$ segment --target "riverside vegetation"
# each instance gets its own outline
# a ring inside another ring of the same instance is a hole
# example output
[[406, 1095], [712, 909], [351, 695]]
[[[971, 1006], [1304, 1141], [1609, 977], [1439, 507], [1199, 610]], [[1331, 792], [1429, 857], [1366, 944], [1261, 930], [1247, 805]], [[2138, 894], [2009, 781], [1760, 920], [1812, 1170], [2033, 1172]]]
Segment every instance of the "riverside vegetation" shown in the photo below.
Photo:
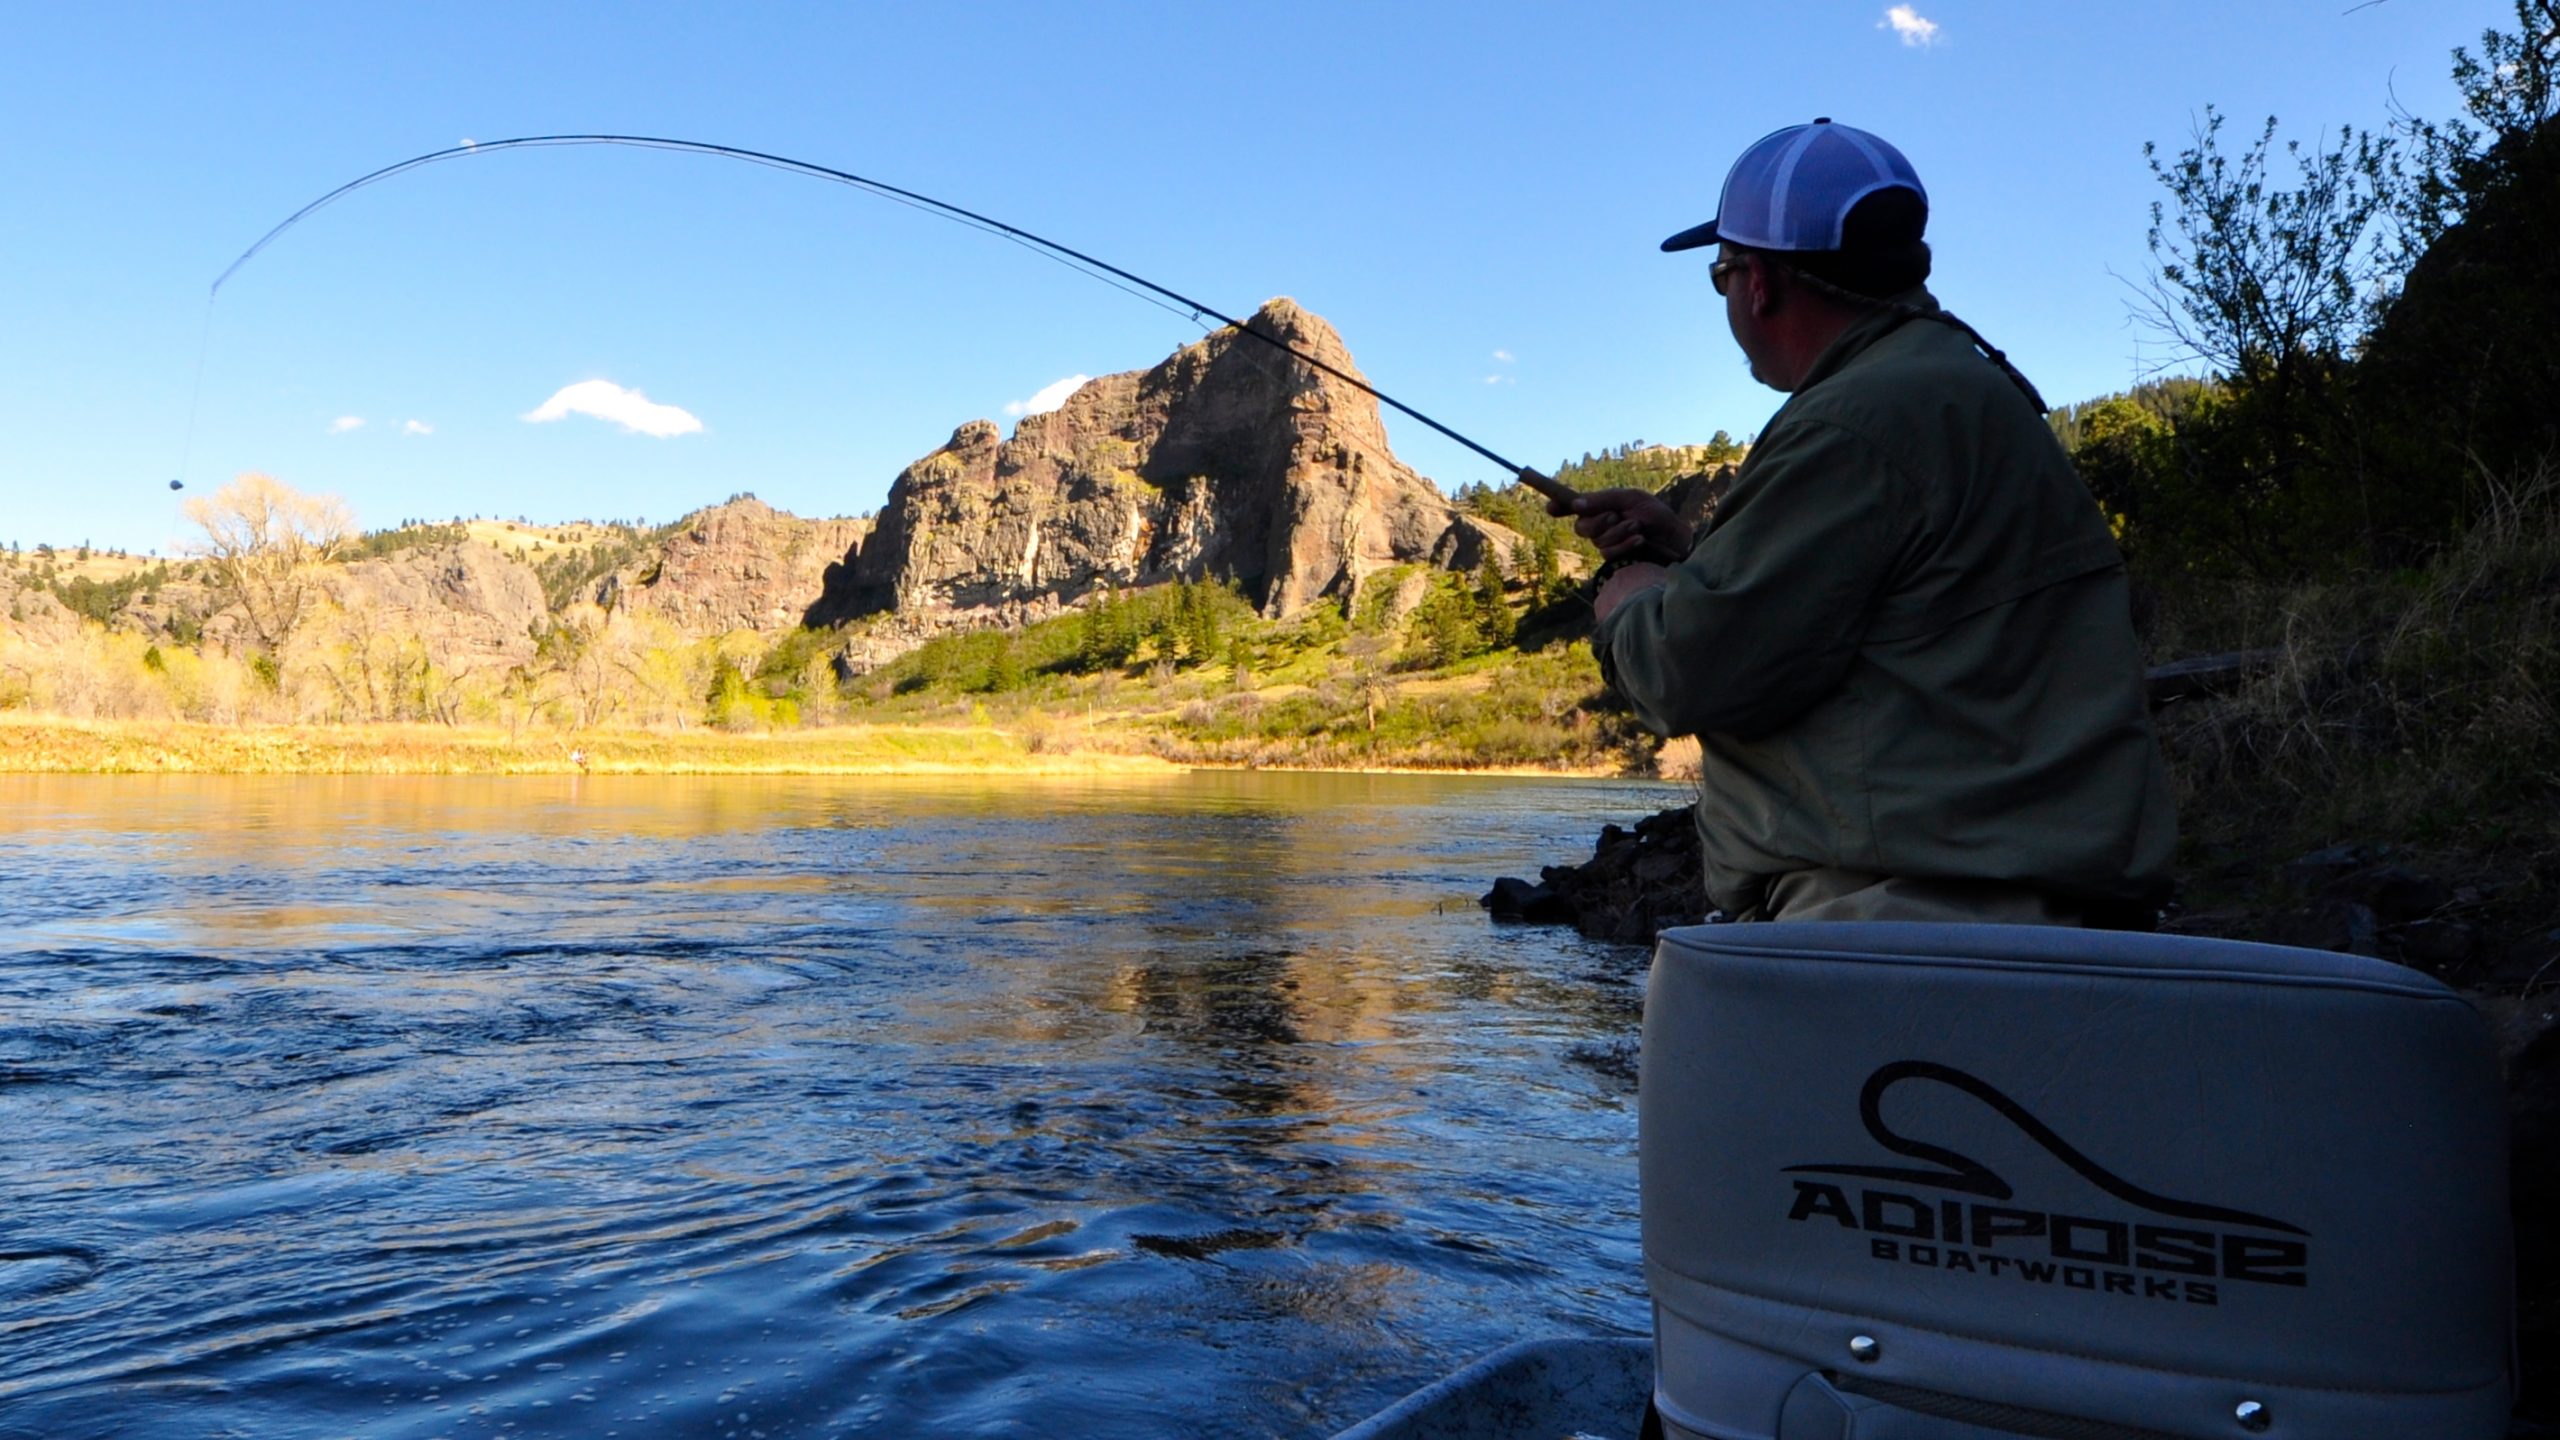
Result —
[[[256, 771], [861, 770], [950, 767], [1074, 768], [1069, 757], [1226, 765], [1618, 771], [1647, 766], [1651, 745], [1607, 699], [1579, 630], [1587, 609], [1571, 578], [1597, 558], [1564, 525], [1519, 513], [1519, 494], [1484, 492], [1472, 502], [1531, 529], [1508, 564], [1489, 555], [1471, 574], [1412, 563], [1375, 570], [1348, 595], [1283, 620], [1263, 615], [1232, 586], [1202, 579], [1096, 594], [1077, 607], [1021, 626], [938, 633], [859, 674], [844, 663], [845, 626], [690, 633], [662, 615], [582, 599], [604, 578], [648, 569], [678, 526], [454, 519], [351, 535], [327, 503], [249, 476], [200, 508], [220, 528], [244, 513], [296, 543], [270, 546], [263, 572], [226, 557], [219, 539], [181, 560], [42, 546], [0, 559], [0, 768], [63, 771]], [[542, 582], [520, 659], [383, 623], [387, 606], [352, 574], [367, 561], [423, 556], [467, 574], [464, 546], [522, 556]], [[1664, 479], [1685, 452], [1628, 446], [1560, 469], [1597, 486], [1643, 472]]]
[[2155, 157], [2154, 277], [2143, 319], [2206, 367], [2204, 379], [2157, 383], [2057, 413], [2056, 425], [2117, 528], [2139, 586], [2138, 619], [2154, 659], [2233, 651], [2257, 662], [2247, 681], [2215, 699], [2169, 706], [2161, 726], [2180, 787], [2187, 906], [2197, 927], [2371, 946], [2370, 916], [2297, 859], [2346, 846], [2446, 880], [2420, 949], [2460, 958], [2463, 977], [2508, 993], [2541, 994], [2560, 981], [2560, 511], [2560, 256], [2547, 242], [2560, 208], [2560, 0], [2515, 0], [2513, 31], [2492, 30], [2452, 59], [2464, 113], [2444, 122], [2398, 113], [2384, 129], [2277, 147], [2274, 120], [2236, 149], [2212, 110], [2175, 158]]

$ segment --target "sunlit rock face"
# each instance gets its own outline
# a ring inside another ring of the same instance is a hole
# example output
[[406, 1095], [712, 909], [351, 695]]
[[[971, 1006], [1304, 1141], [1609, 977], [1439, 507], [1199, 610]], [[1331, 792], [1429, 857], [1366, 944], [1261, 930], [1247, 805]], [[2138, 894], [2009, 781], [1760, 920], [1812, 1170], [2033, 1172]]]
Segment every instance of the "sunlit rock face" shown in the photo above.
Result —
[[549, 615], [543, 589], [534, 572], [522, 562], [478, 541], [466, 541], [356, 561], [327, 571], [321, 585], [330, 600], [351, 625], [367, 633], [402, 637], [418, 641], [436, 664], [452, 670], [521, 664], [533, 658], [537, 626]]
[[0, 637], [43, 644], [57, 643], [78, 631], [78, 618], [44, 589], [9, 568], [0, 568]]
[[663, 618], [686, 633], [707, 635], [742, 630], [769, 632], [799, 626], [836, 571], [856, 553], [871, 524], [863, 519], [808, 519], [779, 511], [750, 495], [687, 516], [650, 556], [614, 576], [610, 591], [599, 591], [616, 604]]
[[[1437, 488], [1393, 457], [1373, 397], [1232, 327], [1184, 347], [1155, 367], [1087, 381], [1057, 411], [1025, 417], [1009, 440], [989, 421], [972, 421], [898, 477], [871, 535], [812, 616], [835, 621], [885, 612], [971, 623], [1073, 601], [1101, 589], [1201, 578], [1232, 582], [1268, 614], [1286, 617], [1388, 565], [1420, 561], [1468, 569], [1517, 540], [1501, 527], [1461, 517]], [[1295, 346], [1348, 374], [1360, 373], [1333, 327], [1286, 299], [1273, 299], [1247, 322], [1248, 328]]]

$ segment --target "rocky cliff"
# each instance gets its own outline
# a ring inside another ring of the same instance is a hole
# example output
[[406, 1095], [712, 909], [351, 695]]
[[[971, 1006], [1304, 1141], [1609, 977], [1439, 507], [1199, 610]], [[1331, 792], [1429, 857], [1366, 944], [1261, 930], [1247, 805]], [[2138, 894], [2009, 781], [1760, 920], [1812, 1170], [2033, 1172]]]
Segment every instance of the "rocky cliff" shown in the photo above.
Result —
[[522, 663], [534, 656], [536, 627], [549, 616], [543, 588], [530, 568], [486, 543], [467, 541], [356, 561], [324, 572], [323, 584], [331, 600], [353, 621], [372, 631], [416, 638], [440, 667], [461, 672]]
[[77, 632], [78, 620], [47, 591], [28, 582], [25, 577], [9, 569], [0, 569], [0, 636], [42, 644], [56, 643]]
[[[1394, 458], [1372, 397], [1232, 327], [1183, 348], [1154, 368], [1090, 380], [1057, 411], [1024, 418], [1008, 441], [991, 422], [973, 421], [897, 477], [874, 532], [811, 613], [815, 623], [893, 612], [910, 621], [936, 615], [949, 624], [987, 624], [1069, 603], [1097, 590], [1203, 577], [1232, 582], [1268, 614], [1288, 616], [1388, 565], [1423, 560], [1466, 569], [1517, 539], [1499, 527], [1460, 515], [1432, 484]], [[1330, 325], [1286, 299], [1272, 300], [1246, 325], [1357, 375], [1349, 353]]]
[[723, 633], [736, 630], [774, 631], [799, 626], [835, 576], [854, 559], [872, 524], [865, 519], [806, 519], [776, 510], [750, 495], [693, 513], [661, 541], [656, 553], [608, 578], [599, 589], [600, 599], [662, 617], [689, 633]]

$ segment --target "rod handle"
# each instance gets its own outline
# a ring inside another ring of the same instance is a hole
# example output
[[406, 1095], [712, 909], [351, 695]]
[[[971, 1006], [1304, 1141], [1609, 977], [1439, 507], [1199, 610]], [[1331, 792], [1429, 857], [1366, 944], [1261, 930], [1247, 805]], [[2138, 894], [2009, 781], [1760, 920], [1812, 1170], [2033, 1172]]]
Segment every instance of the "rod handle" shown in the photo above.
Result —
[[1572, 487], [1546, 475], [1531, 467], [1521, 467], [1515, 478], [1518, 483], [1553, 501], [1568, 501], [1579, 493]]

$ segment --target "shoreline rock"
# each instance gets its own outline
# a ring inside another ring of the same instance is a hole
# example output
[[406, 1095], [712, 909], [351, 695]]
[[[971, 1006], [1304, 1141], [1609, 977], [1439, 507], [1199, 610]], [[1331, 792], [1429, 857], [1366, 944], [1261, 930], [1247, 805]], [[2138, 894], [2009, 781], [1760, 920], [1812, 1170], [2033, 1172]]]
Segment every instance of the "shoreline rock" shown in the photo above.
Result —
[[1649, 946], [1661, 928], [1699, 923], [1705, 916], [1699, 843], [1689, 808], [1681, 807], [1646, 816], [1631, 829], [1605, 825], [1589, 860], [1579, 865], [1544, 866], [1537, 884], [1509, 877], [1499, 880], [1479, 902], [1499, 921], [1570, 924], [1592, 938]]

